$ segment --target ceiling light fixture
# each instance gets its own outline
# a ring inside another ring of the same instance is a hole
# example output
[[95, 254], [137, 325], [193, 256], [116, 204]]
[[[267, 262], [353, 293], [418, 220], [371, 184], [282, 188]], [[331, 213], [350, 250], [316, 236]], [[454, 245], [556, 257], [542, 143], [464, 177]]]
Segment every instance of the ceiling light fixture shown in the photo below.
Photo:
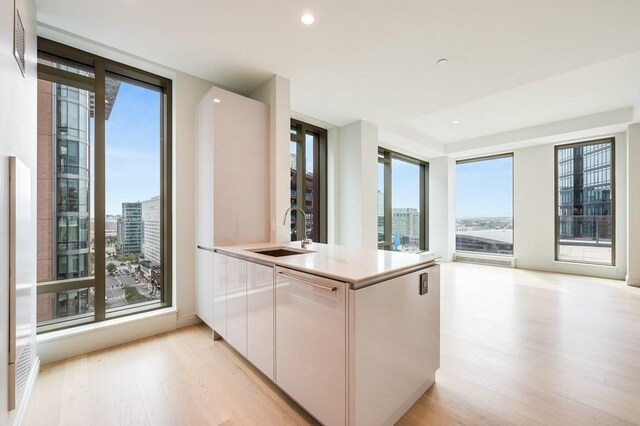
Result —
[[213, 101], [215, 103], [220, 103], [221, 101], [220, 99], [216, 98], [214, 98]]
[[300, 19], [303, 24], [308, 25], [312, 25], [315, 21], [315, 17], [310, 13], [304, 13], [301, 17]]
[[454, 120], [450, 123], [454, 124], [458, 124], [461, 122], [458, 120]]
[[439, 65], [442, 65], [447, 64], [448, 60], [446, 58], [442, 58], [437, 61], [438, 66]]

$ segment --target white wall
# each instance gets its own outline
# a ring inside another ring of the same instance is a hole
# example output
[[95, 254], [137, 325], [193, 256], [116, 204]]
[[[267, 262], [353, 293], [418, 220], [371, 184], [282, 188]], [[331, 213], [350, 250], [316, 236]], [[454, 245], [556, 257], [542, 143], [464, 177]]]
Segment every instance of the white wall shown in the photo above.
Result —
[[290, 151], [289, 145], [290, 141], [290, 81], [282, 77], [275, 75], [251, 93], [250, 97], [270, 106], [270, 187], [271, 192], [270, 215], [271, 228], [270, 233], [270, 241], [275, 242], [290, 242], [290, 218], [283, 224], [284, 213], [290, 206], [290, 177], [289, 173]]
[[628, 239], [627, 263], [628, 269], [626, 278], [628, 285], [640, 286], [640, 123], [634, 123], [628, 127], [627, 137], [628, 143], [627, 170], [628, 178], [627, 194]]
[[364, 121], [358, 121], [339, 128], [339, 150], [338, 161], [340, 193], [339, 198], [340, 236], [338, 240], [340, 244], [355, 247], [377, 248], [377, 163], [378, 141], [377, 127]]
[[[0, 425], [11, 425], [16, 419], [18, 410], [7, 412], [7, 403], [8, 329], [7, 325], [8, 311], [8, 296], [9, 252], [8, 232], [9, 226], [8, 207], [9, 197], [9, 156], [16, 156], [31, 169], [32, 176], [31, 188], [37, 188], [36, 174], [37, 158], [37, 123], [36, 119], [37, 101], [35, 1], [31, 0], [17, 0], [17, 4], [26, 31], [27, 61], [26, 78], [23, 77], [13, 56], [13, 36], [14, 26], [13, 19], [14, 1], [3, 1], [0, 5], [0, 196], [0, 271], [2, 275], [0, 285]], [[36, 267], [36, 200], [35, 195], [32, 200], [33, 258], [32, 279], [35, 295]], [[33, 308], [35, 313], [35, 297], [33, 297]]]
[[616, 224], [616, 266], [601, 266], [555, 261], [555, 224], [554, 219], [555, 209], [554, 190], [554, 144], [549, 144], [514, 150], [514, 254], [516, 261], [516, 267], [530, 269], [621, 279], [625, 278], [627, 261], [626, 256], [627, 232], [626, 209], [626, 171], [627, 143], [625, 134], [615, 134], [616, 184], [615, 216]]
[[441, 157], [433, 159], [429, 163], [429, 251], [435, 255], [441, 257], [445, 261], [451, 261], [455, 246], [455, 159], [448, 157]]

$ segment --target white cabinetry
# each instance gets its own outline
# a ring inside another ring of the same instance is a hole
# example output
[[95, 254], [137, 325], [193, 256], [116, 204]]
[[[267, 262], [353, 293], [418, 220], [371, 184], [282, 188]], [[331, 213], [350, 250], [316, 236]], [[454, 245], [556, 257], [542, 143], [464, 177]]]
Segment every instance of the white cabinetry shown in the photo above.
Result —
[[232, 257], [227, 257], [226, 264], [227, 262], [226, 275], [227, 280], [226, 297], [226, 315], [227, 334], [226, 341], [241, 354], [246, 357], [247, 353], [247, 262], [243, 260]]
[[[195, 160], [196, 224], [196, 245], [202, 249], [195, 248], [196, 270], [196, 314], [223, 337], [226, 333], [225, 329], [229, 326], [233, 341], [240, 338], [238, 333], [242, 325], [234, 321], [228, 325], [223, 322], [227, 317], [225, 296], [220, 298], [220, 289], [214, 290], [215, 262], [211, 256], [200, 252], [214, 249], [214, 245], [243, 243], [269, 240], [269, 210], [270, 202], [269, 173], [269, 107], [262, 103], [219, 88], [214, 87], [201, 99], [196, 108], [196, 156]], [[237, 299], [239, 288], [233, 287], [229, 307], [234, 318], [242, 301]], [[246, 350], [246, 318], [244, 342], [238, 350]], [[239, 285], [246, 285], [246, 281], [232, 283]]]
[[227, 299], [227, 281], [226, 277], [227, 257], [218, 253], [213, 253], [213, 297], [214, 301], [213, 318], [214, 326], [211, 327], [224, 339], [227, 339]]
[[247, 266], [248, 283], [247, 296], [247, 359], [273, 381], [274, 377], [274, 268], [254, 263], [248, 261]]
[[276, 267], [276, 383], [280, 387], [322, 423], [329, 425], [344, 425], [347, 419], [346, 410], [348, 402], [346, 390], [347, 375], [346, 370], [346, 284], [339, 282], [283, 268]]
[[214, 269], [214, 263], [213, 265], [214, 255], [212, 249], [198, 246], [196, 253], [196, 281], [198, 284], [196, 287], [196, 310], [198, 317], [210, 327], [214, 327], [213, 291]]
[[213, 133], [213, 120], [209, 119], [209, 112], [213, 105], [213, 100], [204, 98], [197, 108], [197, 121], [196, 132], [197, 136], [196, 153], [196, 240], [197, 246], [195, 250], [196, 289], [196, 315], [210, 327], [214, 326], [213, 315], [213, 248], [214, 244], [213, 225], [213, 214], [214, 204], [212, 187], [213, 181], [213, 144], [207, 142]]
[[[394, 424], [434, 382], [440, 359], [440, 267], [436, 265], [361, 289], [349, 291], [349, 330], [350, 408], [350, 424], [364, 426]], [[421, 295], [419, 290], [421, 280], [426, 274], [429, 292]]]

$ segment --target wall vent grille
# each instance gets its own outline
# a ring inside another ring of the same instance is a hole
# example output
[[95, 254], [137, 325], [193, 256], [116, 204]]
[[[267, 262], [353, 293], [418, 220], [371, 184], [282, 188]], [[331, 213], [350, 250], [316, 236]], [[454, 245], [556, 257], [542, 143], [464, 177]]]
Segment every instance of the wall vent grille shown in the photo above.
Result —
[[491, 256], [479, 254], [469, 253], [454, 253], [454, 261], [461, 262], [481, 264], [493, 266], [507, 267], [514, 268], [515, 266], [515, 258], [513, 257]]
[[15, 8], [14, 21], [14, 56], [23, 75], [25, 75], [26, 65], [26, 42], [25, 29], [21, 18], [19, 12], [17, 8]]
[[16, 366], [16, 406], [19, 406], [24, 395], [29, 378], [30, 374], [31, 366], [31, 342], [25, 346], [19, 359]]

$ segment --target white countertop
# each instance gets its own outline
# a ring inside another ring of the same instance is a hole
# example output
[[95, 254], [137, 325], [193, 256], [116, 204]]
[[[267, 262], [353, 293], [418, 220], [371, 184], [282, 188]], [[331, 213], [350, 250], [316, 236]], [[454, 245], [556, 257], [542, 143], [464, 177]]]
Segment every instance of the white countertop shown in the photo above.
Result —
[[406, 253], [315, 243], [310, 244], [306, 249], [314, 252], [280, 257], [269, 256], [249, 251], [262, 248], [275, 248], [282, 247], [287, 248], [300, 249], [300, 241], [289, 243], [263, 243], [245, 244], [233, 246], [215, 246], [217, 252], [263, 263], [275, 265], [321, 276], [352, 284], [352, 288], [358, 288], [388, 279], [416, 269], [429, 266], [435, 262], [436, 258], [433, 254]]

